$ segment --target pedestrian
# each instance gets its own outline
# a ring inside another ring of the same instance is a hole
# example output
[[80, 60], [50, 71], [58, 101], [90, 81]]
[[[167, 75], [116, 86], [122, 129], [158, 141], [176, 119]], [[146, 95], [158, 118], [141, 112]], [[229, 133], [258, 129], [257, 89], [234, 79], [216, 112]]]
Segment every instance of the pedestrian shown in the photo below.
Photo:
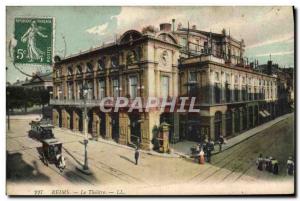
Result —
[[264, 160], [262, 154], [260, 154], [256, 161], [257, 168], [258, 170], [263, 171]]
[[278, 175], [279, 169], [278, 165], [278, 161], [274, 158], [271, 160], [272, 168], [272, 172], [273, 174]]
[[205, 155], [204, 157], [205, 154], [202, 148], [199, 154], [199, 164], [205, 164]]
[[269, 165], [269, 158], [267, 155], [266, 158], [264, 160], [264, 168], [267, 172], [268, 171]]
[[224, 143], [224, 139], [223, 135], [220, 135], [218, 140], [219, 148], [219, 152], [223, 151], [222, 150], [222, 146]]
[[271, 163], [272, 158], [270, 155], [268, 159], [266, 162], [266, 169], [268, 172], [272, 172], [272, 161]]
[[291, 156], [290, 156], [288, 160], [287, 161], [287, 174], [291, 176], [294, 175], [294, 162]]
[[139, 153], [139, 151], [138, 146], [135, 151], [135, 164], [138, 165]]
[[210, 139], [206, 145], [206, 149], [207, 151], [206, 158], [207, 160], [206, 161], [210, 163], [211, 159], [211, 153], [214, 149], [214, 144]]

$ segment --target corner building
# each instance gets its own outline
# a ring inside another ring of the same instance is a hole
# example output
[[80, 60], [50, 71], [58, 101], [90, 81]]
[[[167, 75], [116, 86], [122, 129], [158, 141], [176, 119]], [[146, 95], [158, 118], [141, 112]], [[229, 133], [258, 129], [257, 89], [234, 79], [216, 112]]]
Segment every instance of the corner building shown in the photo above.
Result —
[[[220, 134], [228, 137], [233, 136], [262, 123], [276, 117], [277, 87], [277, 75], [257, 73], [253, 64], [249, 64], [243, 55], [245, 46], [243, 40], [239, 41], [233, 38], [224, 31], [220, 34], [201, 31], [194, 26], [190, 28], [182, 28], [180, 24], [176, 29], [171, 24], [165, 23], [160, 25], [160, 30], [145, 29], [142, 33], [135, 30], [129, 30], [114, 42], [56, 61], [53, 70], [53, 96], [50, 102], [53, 106], [53, 122], [55, 126], [83, 133], [84, 124], [83, 117], [84, 108], [83, 91], [84, 84], [88, 86], [87, 102], [88, 112], [88, 132], [92, 135], [114, 140], [119, 143], [129, 145], [140, 140], [143, 149], [151, 149], [153, 145], [151, 141], [156, 137], [153, 130], [164, 121], [170, 124], [169, 139], [172, 144], [182, 140], [191, 140], [198, 141], [204, 138], [217, 139]], [[103, 112], [99, 110], [100, 101], [105, 97], [112, 97], [117, 98], [118, 96], [133, 99], [140, 96], [144, 100], [150, 97], [196, 97], [196, 108], [200, 109], [200, 113], [170, 113], [157, 108], [148, 112], [143, 107], [143, 112], [135, 111], [128, 113], [126, 108], [122, 108], [117, 112]]]

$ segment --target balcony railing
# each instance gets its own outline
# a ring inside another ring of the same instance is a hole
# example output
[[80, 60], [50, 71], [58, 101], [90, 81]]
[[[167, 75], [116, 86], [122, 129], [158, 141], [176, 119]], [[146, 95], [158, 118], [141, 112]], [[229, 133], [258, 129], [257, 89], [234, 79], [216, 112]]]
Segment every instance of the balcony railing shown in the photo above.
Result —
[[[79, 106], [83, 106], [84, 104], [84, 100], [82, 99], [50, 99], [50, 104], [53, 105], [66, 105]], [[99, 106], [101, 101], [102, 100], [88, 99], [86, 101], [87, 106]]]

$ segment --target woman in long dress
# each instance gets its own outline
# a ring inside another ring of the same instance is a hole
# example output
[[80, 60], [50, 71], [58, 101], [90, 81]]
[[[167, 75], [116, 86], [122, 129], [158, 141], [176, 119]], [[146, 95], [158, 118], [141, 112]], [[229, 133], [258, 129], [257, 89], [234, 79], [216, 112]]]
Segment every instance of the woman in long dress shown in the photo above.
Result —
[[205, 162], [205, 157], [204, 156], [205, 154], [202, 148], [199, 154], [199, 162], [200, 164], [204, 164]]
[[42, 34], [40, 31], [41, 27], [38, 27], [36, 23], [36, 21], [32, 21], [31, 24], [31, 25], [24, 35], [22, 36], [21, 41], [25, 43], [26, 41], [27, 43], [27, 57], [29, 60], [31, 62], [35, 60], [39, 60], [43, 58], [43, 56], [44, 52], [39, 49], [36, 44], [36, 40], [37, 36], [39, 36], [43, 38], [47, 38], [47, 35]]

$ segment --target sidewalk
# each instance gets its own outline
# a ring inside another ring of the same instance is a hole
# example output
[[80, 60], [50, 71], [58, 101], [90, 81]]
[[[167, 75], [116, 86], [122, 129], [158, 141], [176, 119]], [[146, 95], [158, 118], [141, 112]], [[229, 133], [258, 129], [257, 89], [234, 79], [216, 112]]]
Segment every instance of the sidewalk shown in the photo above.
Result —
[[[266, 123], [246, 131], [226, 141], [226, 142], [227, 143], [222, 145], [222, 151], [224, 151], [246, 140], [251, 137], [268, 128], [289, 117], [295, 113], [290, 113], [285, 115], [284, 115], [277, 118]], [[197, 142], [191, 141], [184, 141], [175, 144], [173, 145], [172, 143], [171, 147], [174, 151], [172, 152], [179, 155], [182, 157], [186, 158], [190, 158], [190, 148], [195, 145], [197, 144]], [[219, 146], [217, 143], [212, 154], [213, 155], [220, 153], [219, 150]]]
[[[227, 140], [226, 144], [223, 144], [222, 147], [222, 151], [224, 151], [246, 140], [251, 137], [268, 128], [289, 117], [295, 114], [293, 113], [290, 113], [286, 114], [277, 118], [266, 123], [249, 130], [232, 138], [228, 140]], [[212, 153], [213, 155], [216, 154], [220, 153], [219, 150], [219, 145], [215, 145], [215, 149]]]
[[[112, 140], [102, 139], [104, 138], [99, 137], [98, 140], [93, 139], [89, 133], [89, 141], [95, 143], [103, 143], [108, 144], [122, 148], [132, 150], [134, 150], [134, 148], [127, 145], [123, 145], [116, 142]], [[181, 157], [177, 154], [175, 153], [166, 154], [168, 153], [159, 153], [155, 151], [151, 150], [140, 150], [140, 152], [150, 155], [152, 155], [162, 157], [173, 158], [177, 158]], [[69, 135], [80, 137], [84, 138], [84, 137], [83, 133], [70, 131], [70, 130], [62, 128], [58, 128], [56, 127], [54, 128], [54, 132], [55, 134], [55, 130], [59, 132], [62, 132]]]
[[[226, 144], [223, 144], [222, 148], [222, 152], [242, 142], [264, 130], [289, 117], [293, 115], [294, 115], [294, 113], [290, 113], [285, 115], [284, 115], [277, 118], [266, 123], [249, 130], [234, 137], [228, 140], [227, 140]], [[143, 153], [147, 154], [161, 157], [174, 158], [184, 157], [185, 158], [190, 158], [190, 148], [194, 145], [198, 143], [190, 141], [189, 141], [185, 141], [180, 143], [174, 144], [170, 144], [170, 148], [172, 149], [172, 153], [171, 154], [163, 153], [159, 153], [155, 151], [151, 150], [147, 151], [148, 150], [139, 150]], [[123, 148], [133, 150], [135, 149], [129, 146], [120, 144], [112, 140], [108, 140], [100, 138], [99, 136], [98, 140], [93, 140], [91, 137], [90, 140], [94, 143], [104, 143]], [[56, 130], [62, 132], [69, 135], [81, 137], [82, 137], [82, 140], [84, 136], [82, 133], [70, 131], [71, 130], [56, 127], [54, 130], [54, 134]], [[213, 155], [220, 153], [219, 150], [219, 146], [215, 144], [215, 151], [212, 152]], [[90, 133], [89, 136], [90, 138]]]

